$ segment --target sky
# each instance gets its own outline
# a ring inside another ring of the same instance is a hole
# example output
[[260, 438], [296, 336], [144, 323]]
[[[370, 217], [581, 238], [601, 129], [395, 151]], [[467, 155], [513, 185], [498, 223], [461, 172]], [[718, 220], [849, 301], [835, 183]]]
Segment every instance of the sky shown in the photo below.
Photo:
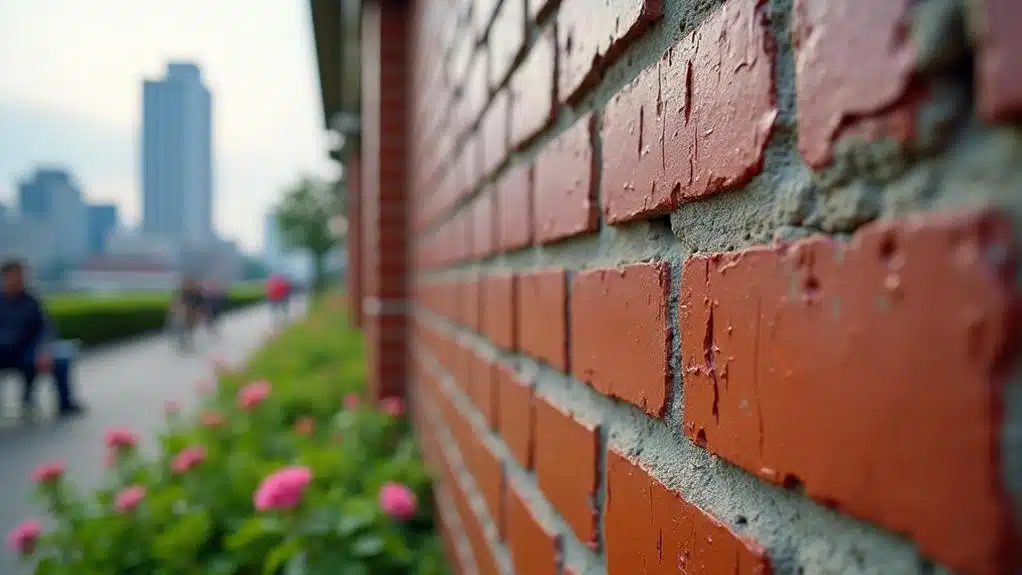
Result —
[[141, 199], [139, 157], [142, 80], [162, 77], [167, 60], [191, 60], [199, 65], [214, 100], [214, 217], [218, 234], [238, 240], [248, 252], [261, 249], [264, 217], [288, 185], [304, 173], [329, 179], [336, 176], [336, 168], [326, 155], [328, 139], [323, 123], [308, 0], [0, 0], [0, 203], [12, 206], [18, 182], [39, 166], [65, 166], [73, 172], [89, 202], [116, 202], [128, 226], [137, 223]]

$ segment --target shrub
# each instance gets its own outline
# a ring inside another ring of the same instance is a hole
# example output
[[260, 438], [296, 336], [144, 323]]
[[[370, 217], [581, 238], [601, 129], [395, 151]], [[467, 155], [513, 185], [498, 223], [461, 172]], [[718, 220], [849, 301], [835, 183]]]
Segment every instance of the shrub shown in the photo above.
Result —
[[64, 479], [59, 464], [41, 468], [34, 474], [40, 498], [57, 520], [43, 533], [39, 524], [29, 522], [13, 534], [10, 543], [38, 562], [36, 574], [121, 573], [210, 573], [215, 574], [280, 573], [333, 574], [446, 573], [439, 540], [434, 530], [430, 483], [399, 400], [387, 401], [387, 409], [378, 409], [344, 398], [363, 389], [362, 345], [355, 333], [341, 328], [345, 319], [335, 306], [319, 305], [315, 314], [268, 344], [241, 373], [221, 366], [214, 390], [207, 384], [198, 414], [186, 417], [173, 405], [168, 411], [168, 427], [155, 458], [145, 458], [136, 447], [137, 439], [129, 430], [110, 429], [105, 440], [110, 464], [104, 485], [83, 498]]
[[[62, 338], [77, 340], [85, 347], [109, 343], [146, 333], [158, 331], [165, 326], [170, 299], [170, 294], [135, 294], [113, 298], [78, 296], [61, 296], [46, 300], [47, 310], [53, 320], [57, 330]], [[263, 298], [261, 290], [247, 288], [231, 291], [228, 301], [228, 309], [234, 309], [260, 302]]]

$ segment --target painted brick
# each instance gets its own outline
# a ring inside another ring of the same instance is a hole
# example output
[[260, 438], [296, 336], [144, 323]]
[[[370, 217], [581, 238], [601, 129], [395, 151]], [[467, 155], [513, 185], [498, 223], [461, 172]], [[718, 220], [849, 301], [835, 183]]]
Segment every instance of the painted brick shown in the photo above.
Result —
[[686, 264], [682, 281], [680, 326], [684, 369], [684, 432], [711, 451], [773, 482], [803, 484], [808, 496], [911, 537], [926, 554], [963, 573], [1008, 573], [1011, 526], [1000, 458], [1002, 394], [1018, 328], [1012, 236], [1008, 218], [990, 211], [918, 215], [866, 226], [846, 246], [819, 236], [783, 249], [755, 248], [736, 253], [692, 257]]
[[490, 52], [490, 85], [494, 88], [499, 87], [510, 71], [513, 64], [525, 46], [526, 30], [525, 0], [504, 0], [496, 13], [493, 24], [489, 33], [488, 45]]
[[498, 4], [499, 0], [474, 0], [465, 4], [471, 5], [473, 27], [475, 28], [475, 33], [480, 37], [484, 36], [494, 17], [494, 11]]
[[739, 574], [768, 575], [771, 571], [769, 560], [761, 546], [740, 537], [715, 518], [685, 500], [683, 495], [666, 487], [629, 459], [612, 449], [608, 453], [607, 468], [606, 525], [607, 572], [652, 575], [682, 573], [693, 575]]
[[596, 514], [597, 464], [600, 450], [599, 427], [579, 421], [574, 416], [543, 400], [538, 399], [533, 402], [535, 411], [535, 467], [539, 488], [572, 528], [579, 540], [588, 543], [596, 541]]
[[532, 218], [533, 189], [532, 167], [526, 163], [512, 168], [506, 173], [495, 191], [497, 195], [496, 206], [498, 226], [497, 233], [497, 247], [502, 250], [512, 250], [531, 245], [533, 235]]
[[509, 115], [507, 91], [501, 91], [496, 94], [484, 115], [480, 130], [483, 177], [488, 176], [503, 162], [507, 154], [509, 129], [508, 122]]
[[602, 70], [614, 60], [628, 44], [648, 28], [662, 13], [662, 0], [563, 0], [557, 15], [558, 92], [563, 100], [575, 101], [584, 89], [597, 79]]
[[555, 97], [554, 75], [555, 51], [552, 29], [538, 37], [522, 63], [511, 76], [510, 144], [512, 148], [516, 148], [534, 136], [551, 122], [553, 117]]
[[595, 125], [595, 116], [589, 113], [543, 148], [536, 160], [534, 168], [534, 188], [533, 221], [537, 243], [544, 243], [594, 231], [598, 228], [599, 211], [596, 202], [596, 192], [598, 172], [593, 153], [592, 132]]
[[494, 195], [485, 190], [472, 202], [472, 220], [473, 230], [472, 234], [474, 258], [481, 259], [486, 258], [494, 252], [495, 238]]
[[530, 509], [516, 486], [510, 485], [507, 491], [506, 512], [505, 516], [507, 537], [514, 565], [514, 573], [534, 575], [557, 575], [560, 545], [559, 537], [541, 525]]
[[1022, 116], [1022, 61], [1019, 57], [1022, 52], [1022, 36], [1018, 32], [1019, 24], [1022, 20], [1022, 4], [1014, 0], [981, 0], [970, 4], [978, 11], [979, 43], [979, 53], [976, 71], [979, 97], [978, 107], [981, 114], [985, 119], [993, 121], [1015, 120]]
[[[831, 145], [843, 129], [863, 118], [886, 113], [908, 96], [913, 70], [913, 50], [907, 33], [911, 0], [869, 0], [853, 3], [818, 0], [795, 0], [793, 36], [796, 54], [796, 89], [799, 148], [807, 162], [814, 167], [826, 166], [832, 156]], [[896, 137], [906, 141], [911, 135], [911, 130], [902, 130]]]
[[499, 409], [498, 420], [500, 434], [520, 466], [528, 470], [533, 469], [533, 449], [535, 433], [535, 411], [531, 386], [525, 381], [507, 364], [497, 364], [495, 372]]
[[520, 275], [516, 285], [518, 306], [517, 310], [519, 342], [519, 348], [561, 371], [568, 371], [567, 340], [567, 327], [566, 274], [564, 270], [551, 269], [528, 272]]
[[544, 18], [558, 7], [560, 3], [560, 0], [527, 0], [529, 17], [534, 20], [540, 20]]
[[516, 296], [515, 292], [516, 276], [512, 273], [487, 275], [482, 280], [482, 288], [483, 306], [481, 322], [482, 326], [481, 331], [491, 342], [499, 347], [510, 350], [516, 349]]
[[671, 341], [667, 305], [670, 294], [670, 266], [665, 261], [630, 265], [616, 269], [603, 269], [578, 272], [572, 278], [571, 303], [571, 365], [575, 377], [590, 384], [601, 393], [633, 403], [653, 416], [662, 416], [667, 406], [667, 393], [671, 380], [668, 360]]
[[[671, 49], [657, 64], [644, 70], [631, 84], [613, 97], [606, 107], [602, 129], [603, 153], [603, 208], [606, 219], [613, 223], [667, 213], [681, 204], [746, 184], [762, 168], [764, 151], [772, 132], [777, 112], [774, 99], [774, 50], [761, 0], [740, 0], [727, 3]], [[727, 33], [733, 30], [749, 31], [741, 34]]]
[[486, 59], [486, 51], [480, 50], [476, 54], [472, 61], [463, 85], [462, 95], [459, 113], [462, 130], [467, 130], [474, 126], [481, 116], [488, 98], [489, 87], [488, 78], [488, 65]]

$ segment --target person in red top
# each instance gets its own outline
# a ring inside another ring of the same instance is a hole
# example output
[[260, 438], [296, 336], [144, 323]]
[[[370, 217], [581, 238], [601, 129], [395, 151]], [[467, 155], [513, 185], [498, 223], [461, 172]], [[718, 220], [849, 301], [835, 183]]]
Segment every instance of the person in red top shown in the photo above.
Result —
[[266, 285], [266, 292], [267, 298], [274, 309], [278, 316], [285, 317], [288, 312], [288, 302], [290, 294], [290, 286], [287, 280], [282, 276], [274, 274], [268, 278]]

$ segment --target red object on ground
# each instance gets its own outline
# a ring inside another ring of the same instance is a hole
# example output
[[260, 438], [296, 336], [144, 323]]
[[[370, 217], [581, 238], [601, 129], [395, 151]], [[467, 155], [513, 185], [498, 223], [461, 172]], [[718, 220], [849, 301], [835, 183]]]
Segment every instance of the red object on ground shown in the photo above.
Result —
[[272, 301], [278, 301], [284, 299], [287, 294], [289, 286], [287, 282], [283, 277], [277, 276], [272, 276], [267, 280], [266, 287], [266, 293], [268, 298]]

